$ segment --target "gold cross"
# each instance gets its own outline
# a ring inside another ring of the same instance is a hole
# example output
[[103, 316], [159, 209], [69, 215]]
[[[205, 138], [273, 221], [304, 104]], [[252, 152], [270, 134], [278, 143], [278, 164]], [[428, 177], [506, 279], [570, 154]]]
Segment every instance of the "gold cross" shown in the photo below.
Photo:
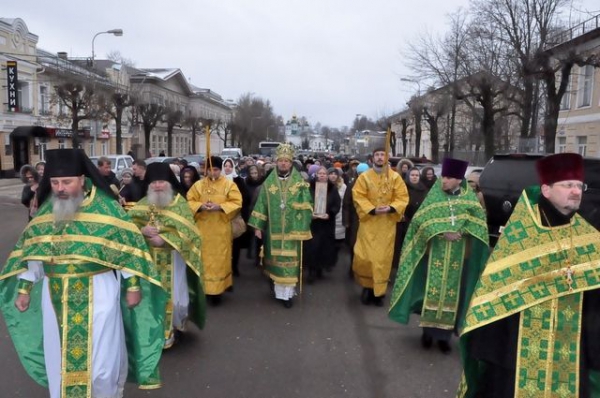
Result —
[[570, 265], [568, 265], [566, 269], [562, 272], [566, 275], [566, 282], [569, 288], [569, 292], [572, 292], [573, 290], [572, 283], [573, 285], [573, 276], [575, 273], [575, 271], [571, 269]]

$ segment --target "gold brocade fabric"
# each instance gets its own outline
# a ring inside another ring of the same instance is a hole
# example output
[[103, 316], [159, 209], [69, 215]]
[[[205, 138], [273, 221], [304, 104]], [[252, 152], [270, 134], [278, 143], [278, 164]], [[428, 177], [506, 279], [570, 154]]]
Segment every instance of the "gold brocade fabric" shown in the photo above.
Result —
[[[383, 171], [380, 175], [372, 169], [361, 174], [356, 181], [352, 191], [354, 204], [360, 220], [356, 243], [354, 247], [354, 258], [352, 267], [356, 280], [362, 287], [374, 289], [375, 296], [381, 296], [385, 295], [391, 270], [396, 230], [396, 223], [401, 220], [409, 200], [407, 188], [400, 175], [392, 170], [387, 169], [387, 176]], [[396, 212], [386, 214], [376, 215], [368, 214], [378, 206], [392, 206]]]
[[[600, 288], [600, 233], [576, 213], [569, 224], [556, 227], [546, 227], [542, 225], [537, 199], [540, 195], [539, 188], [532, 187], [524, 191], [478, 282], [467, 312], [462, 335], [515, 314], [519, 314], [520, 323], [519, 327], [515, 397], [576, 397], [579, 392], [579, 358], [581, 334], [583, 291]], [[572, 282], [568, 282], [568, 276], [572, 276]]]
[[[202, 242], [202, 261], [204, 268], [204, 283], [205, 293], [209, 295], [217, 295], [222, 293], [233, 284], [232, 275], [232, 239], [231, 220], [240, 212], [242, 205], [242, 196], [236, 184], [222, 176], [215, 180], [205, 178], [195, 183], [188, 192], [187, 196], [188, 202], [199, 230]], [[218, 204], [222, 207], [222, 211], [198, 211], [202, 205], [209, 202]]]

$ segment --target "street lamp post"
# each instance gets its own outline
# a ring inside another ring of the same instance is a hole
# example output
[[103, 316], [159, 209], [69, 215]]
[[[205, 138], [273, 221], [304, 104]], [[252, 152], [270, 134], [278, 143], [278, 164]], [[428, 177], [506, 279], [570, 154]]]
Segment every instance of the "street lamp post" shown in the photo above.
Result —
[[95, 34], [92, 40], [92, 56], [91, 65], [93, 68], [95, 58], [94, 43], [97, 36], [103, 34], [112, 34], [115, 36], [122, 36], [123, 34], [123, 30], [119, 28], [120, 29], [112, 29], [107, 31], [99, 32]]
[[[96, 37], [102, 34], [112, 34], [116, 36], [123, 36], [123, 30], [119, 28], [120, 29], [113, 29], [106, 31], [96, 33], [93, 37], [92, 42], [92, 50], [91, 67], [94, 68], [95, 53], [95, 49], [94, 45]], [[95, 155], [96, 150], [97, 134], [98, 136], [99, 123], [96, 121], [94, 125], [93, 146], [93, 154]], [[78, 134], [74, 130], [73, 134]]]
[[421, 92], [420, 83], [418, 80], [407, 78], [400, 78], [401, 81], [414, 83], [417, 84], [418, 89], [418, 93], [417, 96], [419, 97], [421, 96]]

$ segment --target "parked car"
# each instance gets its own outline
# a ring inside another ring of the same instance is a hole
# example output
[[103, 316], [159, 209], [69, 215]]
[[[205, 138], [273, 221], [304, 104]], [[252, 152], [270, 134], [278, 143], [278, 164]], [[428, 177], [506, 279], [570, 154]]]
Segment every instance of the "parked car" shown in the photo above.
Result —
[[183, 159], [187, 161], [188, 163], [195, 162], [199, 164], [201, 164], [205, 159], [205, 155], [196, 154], [193, 154], [189, 155], [183, 156]]
[[[491, 243], [495, 244], [503, 228], [507, 222], [523, 190], [529, 186], [539, 184], [538, 177], [534, 163], [544, 155], [511, 154], [509, 155], [496, 155], [489, 160], [480, 177], [479, 184], [484, 196], [487, 214], [487, 219]], [[585, 182], [588, 186], [588, 191], [584, 192], [579, 213], [597, 229], [600, 229], [600, 158], [589, 158], [585, 157], [584, 162]]]
[[123, 169], [127, 168], [131, 168], [133, 163], [133, 158], [128, 155], [105, 155], [101, 156], [93, 156], [89, 157], [92, 162], [97, 165], [99, 157], [104, 157], [108, 158], [111, 162], [111, 168], [114, 173], [119, 180], [121, 180], [121, 173]]
[[161, 163], [165, 163], [170, 164], [174, 162], [174, 161], [178, 159], [175, 157], [152, 157], [145, 159], [145, 161], [146, 165], [157, 162]]

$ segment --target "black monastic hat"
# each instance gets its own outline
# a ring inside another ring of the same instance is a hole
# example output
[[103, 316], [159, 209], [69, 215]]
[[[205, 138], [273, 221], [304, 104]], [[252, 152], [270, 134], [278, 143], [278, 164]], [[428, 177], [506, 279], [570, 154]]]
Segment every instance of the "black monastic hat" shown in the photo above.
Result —
[[144, 179], [144, 180], [148, 185], [155, 181], [161, 180], [164, 181], [168, 181], [171, 185], [174, 191], [181, 193], [182, 189], [180, 184], [172, 170], [169, 164], [160, 162], [156, 162], [148, 165]]
[[117, 199], [116, 195], [111, 189], [106, 181], [99, 172], [97, 166], [90, 160], [82, 149], [65, 148], [61, 149], [47, 150], [45, 153], [46, 163], [44, 175], [37, 191], [38, 197], [38, 202], [40, 205], [49, 197], [51, 190], [50, 179], [58, 177], [78, 177], [83, 175], [90, 179], [93, 185], [102, 190], [112, 198]]

